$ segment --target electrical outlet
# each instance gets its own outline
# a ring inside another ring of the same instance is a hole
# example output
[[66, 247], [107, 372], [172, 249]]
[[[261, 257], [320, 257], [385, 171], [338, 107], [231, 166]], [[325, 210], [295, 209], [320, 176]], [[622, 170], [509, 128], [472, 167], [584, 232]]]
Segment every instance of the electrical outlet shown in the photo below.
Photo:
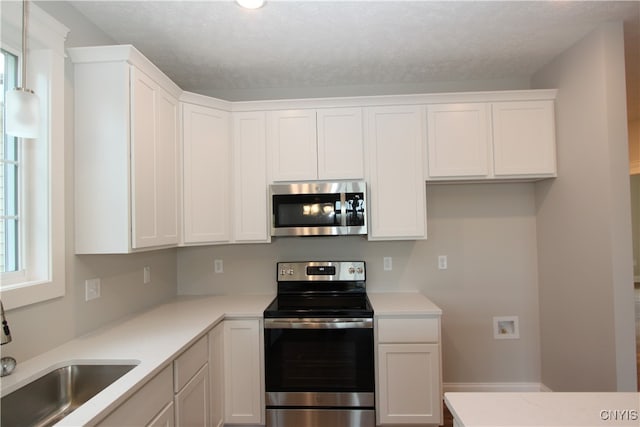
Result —
[[446, 270], [448, 267], [448, 259], [446, 255], [442, 255], [438, 256], [438, 269], [442, 270]]
[[102, 297], [101, 296], [101, 282], [99, 278], [95, 278], [93, 279], [89, 279], [85, 280], [85, 301], [88, 301]]
[[220, 274], [224, 272], [223, 267], [223, 260], [221, 259], [215, 259], [214, 262], [214, 272], [218, 274]]
[[143, 270], [143, 283], [145, 284], [149, 284], [151, 281], [150, 271], [150, 267], [149, 266], [145, 266]]
[[393, 267], [392, 262], [392, 257], [384, 257], [383, 260], [383, 267], [384, 271], [392, 271]]

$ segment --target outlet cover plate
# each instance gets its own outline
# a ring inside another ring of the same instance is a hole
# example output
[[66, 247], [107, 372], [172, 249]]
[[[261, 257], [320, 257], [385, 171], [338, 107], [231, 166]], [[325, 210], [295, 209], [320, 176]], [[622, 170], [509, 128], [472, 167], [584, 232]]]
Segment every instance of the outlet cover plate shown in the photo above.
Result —
[[493, 323], [494, 339], [519, 339], [519, 321], [518, 316], [500, 316], [498, 317], [493, 317]]
[[101, 282], [99, 278], [95, 278], [93, 279], [89, 279], [85, 280], [85, 301], [88, 301], [102, 297], [101, 296]]

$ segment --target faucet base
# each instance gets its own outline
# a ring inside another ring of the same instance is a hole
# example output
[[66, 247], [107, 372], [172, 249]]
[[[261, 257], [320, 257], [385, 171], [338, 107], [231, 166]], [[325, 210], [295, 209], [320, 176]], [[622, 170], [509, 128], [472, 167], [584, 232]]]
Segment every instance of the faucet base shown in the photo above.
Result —
[[12, 357], [2, 357], [0, 360], [0, 377], [3, 377], [11, 374], [15, 368], [17, 363], [16, 360]]

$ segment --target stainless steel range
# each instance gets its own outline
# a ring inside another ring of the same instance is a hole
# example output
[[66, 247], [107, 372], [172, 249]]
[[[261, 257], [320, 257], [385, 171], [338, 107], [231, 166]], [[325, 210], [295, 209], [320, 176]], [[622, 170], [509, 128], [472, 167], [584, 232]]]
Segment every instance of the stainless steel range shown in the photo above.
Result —
[[373, 311], [366, 294], [364, 261], [319, 261], [313, 262], [281, 262], [277, 264], [278, 295], [264, 313], [266, 409], [267, 427], [375, 427]]

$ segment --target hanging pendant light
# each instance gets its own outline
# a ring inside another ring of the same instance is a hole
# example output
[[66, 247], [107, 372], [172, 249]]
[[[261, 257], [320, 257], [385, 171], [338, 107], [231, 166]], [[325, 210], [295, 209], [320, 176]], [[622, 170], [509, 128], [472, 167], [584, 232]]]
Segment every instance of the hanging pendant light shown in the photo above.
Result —
[[6, 93], [5, 105], [6, 123], [6, 133], [10, 135], [22, 138], [37, 138], [39, 134], [39, 98], [33, 91], [27, 88], [26, 80], [27, 66], [27, 42], [28, 4], [27, 0], [23, 0], [22, 15], [22, 56], [21, 79], [21, 87], [16, 88], [11, 91]]

